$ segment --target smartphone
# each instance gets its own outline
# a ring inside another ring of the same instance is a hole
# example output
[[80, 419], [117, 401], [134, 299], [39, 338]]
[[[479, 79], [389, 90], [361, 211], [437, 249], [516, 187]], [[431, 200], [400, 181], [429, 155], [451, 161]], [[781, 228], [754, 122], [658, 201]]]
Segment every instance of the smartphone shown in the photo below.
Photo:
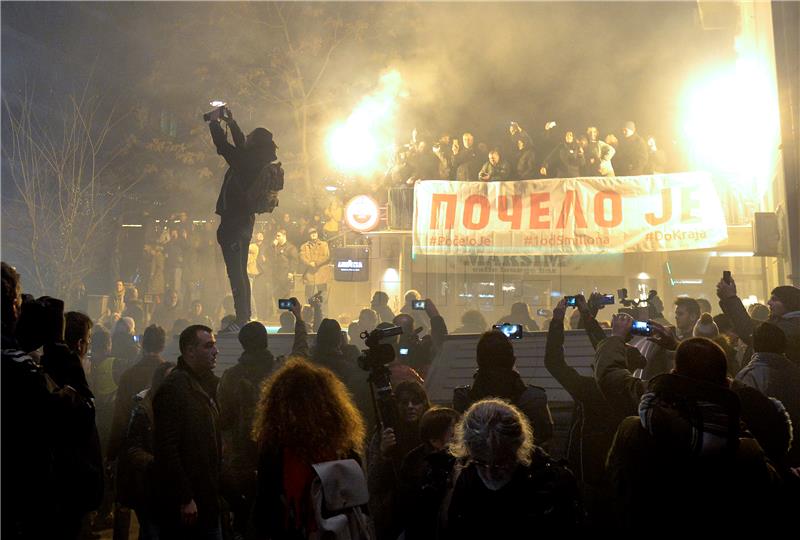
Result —
[[631, 334], [635, 335], [644, 336], [652, 336], [652, 327], [645, 321], [634, 321], [631, 328]]
[[548, 317], [552, 315], [551, 311], [547, 309], [543, 308], [539, 308], [536, 312], [538, 316], [544, 317]]
[[399, 351], [399, 355], [402, 356], [407, 356], [409, 352], [409, 349], [407, 348], [400, 348]]
[[415, 310], [425, 310], [426, 308], [426, 301], [424, 300], [414, 300], [412, 304], [412, 308]]
[[576, 296], [566, 296], [566, 306], [571, 307], [576, 307]]
[[293, 305], [293, 301], [290, 299], [279, 299], [278, 301], [278, 305], [279, 309], [286, 309], [284, 310], [292, 309]]
[[611, 305], [615, 303], [613, 294], [604, 294], [598, 299], [598, 303], [601, 305]]
[[523, 336], [523, 330], [522, 325], [518, 324], [505, 323], [501, 324], [497, 324], [493, 325], [493, 328], [499, 330], [505, 334], [509, 339], [521, 339]]
[[135, 335], [133, 336], [134, 342], [139, 343], [141, 339], [141, 336], [137, 335]]
[[725, 283], [730, 284], [732, 283], [731, 273], [729, 270], [725, 270], [724, 272], [723, 270], [723, 278], [722, 278]]

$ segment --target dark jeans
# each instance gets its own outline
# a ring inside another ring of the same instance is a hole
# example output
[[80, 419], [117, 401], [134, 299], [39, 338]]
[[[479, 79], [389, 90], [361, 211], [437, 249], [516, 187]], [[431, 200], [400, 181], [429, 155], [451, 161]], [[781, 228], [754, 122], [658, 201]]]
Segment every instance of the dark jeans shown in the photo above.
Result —
[[246, 270], [249, 246], [254, 226], [254, 214], [232, 217], [222, 216], [220, 225], [217, 231], [217, 239], [222, 251], [234, 301], [237, 322], [241, 324], [248, 322], [251, 316], [251, 294], [250, 285]]

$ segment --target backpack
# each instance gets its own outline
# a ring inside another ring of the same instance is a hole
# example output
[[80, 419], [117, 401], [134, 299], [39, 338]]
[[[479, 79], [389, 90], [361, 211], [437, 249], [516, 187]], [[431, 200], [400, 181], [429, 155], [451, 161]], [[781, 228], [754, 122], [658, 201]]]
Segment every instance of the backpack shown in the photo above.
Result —
[[363, 509], [369, 500], [366, 478], [360, 465], [353, 458], [320, 463], [312, 465], [316, 475], [311, 486], [311, 503], [319, 529], [308, 538], [314, 539], [359, 540], [372, 540], [374, 536], [369, 520]]
[[280, 162], [266, 164], [253, 181], [247, 190], [247, 200], [250, 205], [250, 211], [253, 213], [271, 213], [278, 204], [278, 192], [282, 190], [284, 186], [284, 172]]

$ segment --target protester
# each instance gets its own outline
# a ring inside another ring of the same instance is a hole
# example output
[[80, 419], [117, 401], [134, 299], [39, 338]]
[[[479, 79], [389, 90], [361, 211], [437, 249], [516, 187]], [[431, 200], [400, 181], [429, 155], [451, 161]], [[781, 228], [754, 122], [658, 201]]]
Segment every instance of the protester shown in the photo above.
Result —
[[217, 378], [213, 373], [218, 352], [213, 332], [208, 326], [190, 325], [181, 333], [179, 342], [180, 354], [176, 367], [164, 381], [154, 397], [153, 406], [154, 429], [153, 434], [154, 463], [158, 497], [159, 524], [165, 538], [221, 538], [220, 505], [220, 472], [222, 443], [218, 425], [218, 410], [216, 400]]
[[395, 316], [391, 309], [388, 307], [389, 298], [388, 294], [382, 291], [376, 291], [372, 298], [370, 306], [378, 315], [380, 319], [380, 322], [391, 322]]
[[477, 346], [477, 362], [478, 368], [472, 385], [454, 389], [453, 398], [453, 409], [464, 412], [471, 404], [486, 398], [496, 398], [507, 399], [526, 414], [533, 428], [534, 434], [539, 442], [544, 443], [553, 436], [553, 422], [547, 402], [547, 396], [543, 388], [525, 384], [514, 367], [516, 360], [511, 342], [503, 333], [496, 329], [482, 334]]
[[553, 459], [542, 449], [534, 444], [535, 436], [524, 413], [514, 406], [500, 399], [485, 399], [472, 404], [456, 427], [454, 443], [450, 446], [454, 456], [467, 465], [458, 473], [447, 513], [448, 538], [516, 538], [523, 530], [533, 534], [563, 534], [577, 529], [583, 518], [574, 476], [563, 464]]
[[403, 332], [394, 343], [396, 350], [396, 357], [398, 361], [412, 368], [424, 378], [428, 370], [440, 352], [448, 332], [446, 324], [432, 300], [426, 299], [424, 312], [430, 323], [431, 333], [421, 338], [414, 326], [414, 320], [412, 316], [404, 313], [396, 316], [392, 322], [402, 328]]
[[515, 302], [511, 307], [510, 313], [498, 319], [497, 324], [509, 323], [522, 325], [524, 330], [530, 332], [539, 330], [539, 324], [531, 317], [529, 305], [524, 302]]
[[[300, 358], [293, 357], [269, 378], [264, 386], [258, 405], [253, 431], [253, 435], [258, 447], [258, 486], [253, 516], [258, 538], [307, 538], [321, 529], [312, 506], [311, 489], [317, 474], [312, 465], [337, 460], [354, 460], [355, 464], [361, 465], [361, 454], [365, 433], [364, 422], [341, 381], [329, 370], [312, 364]], [[348, 475], [343, 482], [353, 477]]]
[[300, 248], [300, 260], [304, 266], [303, 276], [305, 287], [305, 294], [308, 299], [317, 292], [326, 293], [328, 284], [332, 277], [332, 268], [330, 265], [330, 251], [328, 243], [320, 238], [316, 228], [310, 228], [308, 231], [308, 239]]
[[469, 310], [464, 312], [461, 318], [462, 326], [458, 328], [453, 332], [456, 334], [481, 334], [487, 330], [488, 324], [482, 314], [477, 310]]

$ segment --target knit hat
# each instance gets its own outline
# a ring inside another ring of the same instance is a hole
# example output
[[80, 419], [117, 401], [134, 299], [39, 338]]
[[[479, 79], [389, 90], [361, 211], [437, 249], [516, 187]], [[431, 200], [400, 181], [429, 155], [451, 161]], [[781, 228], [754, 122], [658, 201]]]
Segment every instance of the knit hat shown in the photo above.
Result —
[[713, 338], [719, 336], [719, 329], [710, 313], [703, 313], [695, 325], [693, 331], [693, 337], [700, 337]]
[[238, 339], [244, 350], [253, 352], [265, 350], [268, 346], [268, 337], [266, 327], [261, 323], [256, 321], [252, 321], [243, 326], [239, 332]]
[[780, 354], [784, 353], [786, 349], [786, 338], [785, 334], [781, 328], [768, 322], [763, 322], [756, 327], [753, 333], [753, 348], [754, 352], [766, 352]]
[[783, 286], [779, 286], [774, 289], [771, 294], [777, 297], [781, 301], [788, 312], [799, 311], [800, 309], [800, 288], [793, 286], [785, 285]]

